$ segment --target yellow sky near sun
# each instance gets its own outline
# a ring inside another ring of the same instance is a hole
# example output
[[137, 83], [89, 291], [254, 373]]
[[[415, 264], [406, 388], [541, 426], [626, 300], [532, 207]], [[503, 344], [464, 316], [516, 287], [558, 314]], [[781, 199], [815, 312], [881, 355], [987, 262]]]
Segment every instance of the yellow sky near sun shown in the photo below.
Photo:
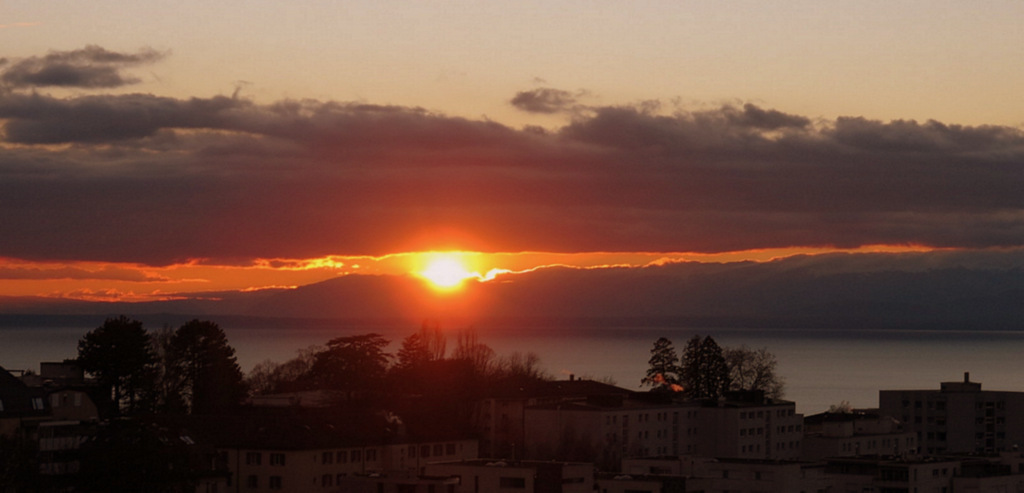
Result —
[[706, 254], [699, 253], [629, 252], [551, 253], [540, 252], [496, 253], [472, 252], [409, 252], [378, 257], [360, 256], [335, 256], [312, 259], [263, 259], [243, 264], [215, 264], [199, 261], [158, 267], [127, 263], [81, 262], [34, 262], [12, 259], [0, 259], [0, 296], [38, 296], [103, 301], [148, 301], [208, 295], [223, 291], [241, 291], [274, 288], [293, 288], [351, 274], [376, 275], [417, 275], [424, 277], [438, 259], [452, 262], [465, 271], [462, 276], [488, 280], [500, 274], [525, 272], [550, 266], [564, 266], [576, 268], [596, 268], [612, 266], [640, 266], [670, 262], [712, 262], [767, 261], [794, 255], [839, 252], [907, 252], [932, 250], [924, 247], [875, 245], [851, 249], [807, 248], [770, 249]]

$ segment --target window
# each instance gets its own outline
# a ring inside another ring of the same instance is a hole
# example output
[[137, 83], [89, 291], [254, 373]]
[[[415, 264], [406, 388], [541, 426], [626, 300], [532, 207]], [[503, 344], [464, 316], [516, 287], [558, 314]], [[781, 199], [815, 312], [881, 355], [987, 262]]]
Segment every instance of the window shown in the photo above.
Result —
[[526, 485], [525, 478], [517, 477], [499, 477], [499, 487], [504, 488], [525, 489]]
[[336, 454], [336, 462], [340, 464], [344, 464], [348, 462], [348, 455], [347, 451], [338, 451]]
[[377, 450], [375, 449], [367, 449], [365, 455], [365, 460], [368, 462], [372, 462], [377, 460]]
[[269, 481], [269, 488], [273, 490], [278, 490], [282, 489], [282, 480], [281, 476], [270, 476]]
[[246, 465], [261, 465], [262, 454], [258, 452], [247, 452], [245, 461]]
[[420, 448], [420, 456], [424, 458], [430, 457], [430, 446], [428, 445], [422, 445]]
[[327, 487], [332, 487], [333, 485], [333, 476], [330, 474], [324, 474], [321, 479], [321, 486], [326, 488]]
[[334, 454], [331, 452], [323, 452], [322, 455], [322, 464], [332, 464], [333, 462]]
[[254, 475], [249, 475], [246, 480], [246, 484], [247, 488], [254, 489], [258, 488], [258, 476]]
[[443, 455], [443, 444], [436, 444], [434, 445], [433, 446], [433, 455], [435, 456], [439, 456]]
[[456, 444], [454, 443], [449, 443], [445, 445], [446, 449], [446, 455], [455, 455], [456, 453]]
[[1, 398], [0, 400], [0, 411], [1, 413], [4, 409], [3, 402]]
[[417, 454], [416, 453], [416, 446], [413, 445], [408, 447], [408, 454], [410, 458], [415, 458]]
[[351, 462], [360, 462], [361, 460], [361, 451], [359, 450], [354, 450], [350, 452], [350, 456]]
[[32, 404], [33, 410], [44, 410], [44, 403], [43, 398], [39, 397], [36, 397], [32, 398]]
[[281, 453], [271, 453], [269, 457], [269, 464], [272, 466], [285, 466], [285, 454]]

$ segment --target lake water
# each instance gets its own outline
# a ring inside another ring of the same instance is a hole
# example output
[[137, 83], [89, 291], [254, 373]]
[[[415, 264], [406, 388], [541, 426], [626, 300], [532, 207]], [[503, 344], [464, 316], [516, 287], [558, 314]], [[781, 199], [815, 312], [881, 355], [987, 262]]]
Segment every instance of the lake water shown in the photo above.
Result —
[[[786, 398], [796, 402], [798, 411], [807, 414], [825, 411], [829, 406], [846, 400], [856, 407], [876, 407], [879, 389], [937, 389], [940, 381], [959, 381], [969, 371], [973, 382], [982, 382], [983, 389], [1024, 391], [1024, 332], [712, 329], [605, 327], [562, 329], [555, 328], [477, 327], [480, 341], [492, 347], [499, 356], [519, 351], [539, 354], [543, 368], [553, 376], [566, 379], [570, 374], [597, 379], [610, 378], [623, 388], [638, 389], [654, 342], [659, 336], [669, 337], [680, 352], [692, 335], [711, 335], [721, 346], [766, 348], [778, 357], [778, 373], [786, 379]], [[248, 372], [258, 362], [269, 359], [280, 363], [295, 356], [298, 350], [344, 335], [378, 332], [392, 341], [392, 352], [396, 351], [401, 339], [415, 331], [417, 327], [389, 326], [334, 328], [321, 326], [284, 326], [280, 328], [245, 328], [222, 325], [244, 371]], [[40, 361], [58, 361], [76, 356], [78, 340], [93, 327], [0, 327], [0, 366], [9, 369], [38, 369]], [[449, 349], [454, 347], [454, 335], [449, 338]]]

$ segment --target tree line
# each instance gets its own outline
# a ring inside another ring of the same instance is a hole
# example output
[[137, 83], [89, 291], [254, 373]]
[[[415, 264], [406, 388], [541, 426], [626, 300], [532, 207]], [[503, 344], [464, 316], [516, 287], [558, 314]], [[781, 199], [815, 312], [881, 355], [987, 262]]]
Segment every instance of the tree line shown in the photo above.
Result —
[[784, 394], [784, 379], [776, 373], [777, 363], [775, 356], [765, 348], [753, 349], [743, 346], [736, 348], [722, 348], [712, 337], [696, 335], [689, 339], [681, 356], [677, 354], [672, 342], [664, 337], [657, 339], [653, 346], [646, 375], [641, 381], [641, 385], [651, 386], [653, 390], [664, 390], [680, 392], [693, 399], [717, 399], [729, 391], [750, 390], [763, 392], [767, 398], [782, 398]]
[[203, 414], [227, 411], [242, 403], [249, 389], [235, 357], [235, 350], [229, 345], [222, 329], [214, 322], [195, 319], [173, 329], [166, 327], [152, 334], [144, 330], [142, 322], [123, 316], [109, 318], [99, 327], [87, 333], [78, 343], [78, 356], [74, 361], [100, 385], [110, 389], [115, 409], [119, 414], [165, 413]]
[[435, 323], [424, 322], [420, 329], [405, 338], [396, 354], [386, 352], [391, 341], [376, 333], [336, 337], [321, 345], [300, 350], [296, 357], [282, 364], [267, 360], [258, 364], [245, 377], [222, 329], [214, 322], [195, 319], [175, 329], [166, 327], [153, 333], [145, 331], [142, 322], [123, 316], [106, 319], [103, 325], [87, 333], [78, 343], [78, 357], [73, 361], [109, 390], [117, 412], [123, 415], [148, 413], [201, 414], [228, 412], [242, 403], [246, 396], [310, 390], [336, 391], [351, 400], [404, 392], [445, 394], [452, 386], [453, 379], [460, 379], [458, 389], [474, 388], [486, 380], [509, 378], [547, 380], [552, 378], [541, 369], [539, 357], [533, 353], [515, 353], [501, 357], [479, 339], [473, 328], [456, 331], [454, 349], [448, 351], [448, 335]]

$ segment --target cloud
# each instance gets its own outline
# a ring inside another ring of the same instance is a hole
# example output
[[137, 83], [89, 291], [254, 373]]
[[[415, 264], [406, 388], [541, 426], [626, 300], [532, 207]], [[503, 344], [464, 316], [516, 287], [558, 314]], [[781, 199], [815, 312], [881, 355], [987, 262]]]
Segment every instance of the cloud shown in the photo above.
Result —
[[549, 88], [539, 88], [531, 90], [518, 92], [510, 101], [512, 105], [521, 110], [534, 113], [540, 113], [551, 114], [566, 111], [572, 108], [577, 102], [576, 97], [571, 93], [567, 91]]
[[0, 75], [0, 81], [10, 88], [47, 87], [112, 88], [136, 83], [141, 80], [121, 73], [123, 68], [156, 62], [166, 55], [148, 48], [143, 49], [134, 54], [113, 52], [92, 44], [81, 49], [69, 51], [55, 51], [41, 57], [31, 57], [22, 59], [8, 65]]
[[54, 280], [58, 279], [81, 280], [105, 280], [139, 282], [166, 282], [170, 280], [165, 277], [152, 275], [135, 269], [114, 267], [110, 266], [96, 269], [88, 269], [62, 266], [62, 267], [45, 268], [11, 265], [13, 266], [0, 266], [0, 280]]
[[175, 98], [141, 94], [64, 97], [11, 92], [0, 95], [3, 136], [0, 147], [0, 256], [29, 259], [128, 261], [157, 265], [192, 259], [315, 258], [331, 255], [378, 255], [403, 251], [456, 248], [495, 251], [679, 251], [712, 252], [776, 247], [905, 244], [955, 248], [1006, 247], [1024, 245], [1024, 133], [1019, 128], [908, 121], [883, 122], [854, 117], [823, 121], [749, 104], [696, 111], [654, 105], [592, 107], [559, 130], [514, 129], [491, 121], [451, 117], [417, 108], [315, 100], [287, 100], [263, 105], [239, 97]]
[[766, 130], [774, 130], [784, 128], [805, 128], [812, 122], [808, 118], [796, 115], [791, 115], [775, 110], [765, 110], [752, 104], [748, 103], [743, 106], [742, 111], [727, 106], [722, 109], [723, 114], [732, 123], [742, 126], [746, 126]]

